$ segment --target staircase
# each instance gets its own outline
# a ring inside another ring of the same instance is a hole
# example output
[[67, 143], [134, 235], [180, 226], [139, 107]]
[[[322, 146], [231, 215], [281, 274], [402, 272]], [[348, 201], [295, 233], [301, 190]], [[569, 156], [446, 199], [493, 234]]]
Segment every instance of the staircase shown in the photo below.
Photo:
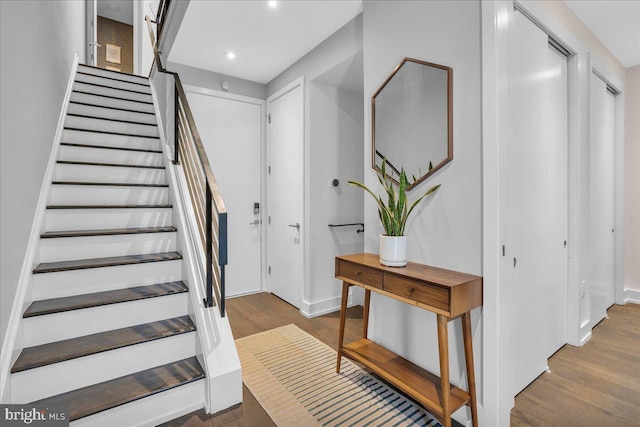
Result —
[[137, 425], [161, 422], [202, 406], [204, 391], [204, 371], [196, 357], [198, 347], [195, 324], [189, 314], [188, 286], [183, 282], [182, 256], [177, 247], [177, 235], [163, 153], [148, 79], [80, 65], [74, 82], [40, 238], [39, 263], [33, 268], [31, 287], [32, 302], [24, 312], [22, 322], [22, 350], [11, 368], [11, 403], [61, 404], [69, 408], [69, 417], [73, 425]]

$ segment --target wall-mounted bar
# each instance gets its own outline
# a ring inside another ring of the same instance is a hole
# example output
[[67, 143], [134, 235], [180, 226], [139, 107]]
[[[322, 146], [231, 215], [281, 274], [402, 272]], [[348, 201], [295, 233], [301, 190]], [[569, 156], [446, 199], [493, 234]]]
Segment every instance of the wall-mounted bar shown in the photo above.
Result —
[[363, 233], [365, 229], [364, 227], [365, 227], [364, 223], [350, 223], [346, 224], [329, 224], [328, 226], [331, 228], [340, 227], [357, 226], [361, 227], [355, 232], [359, 233]]

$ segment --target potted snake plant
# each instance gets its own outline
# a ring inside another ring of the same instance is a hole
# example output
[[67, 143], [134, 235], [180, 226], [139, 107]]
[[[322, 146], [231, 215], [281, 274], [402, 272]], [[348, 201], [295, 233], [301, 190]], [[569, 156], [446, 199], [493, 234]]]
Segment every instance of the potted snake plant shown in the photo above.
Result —
[[[378, 212], [385, 234], [380, 235], [380, 263], [387, 266], [396, 267], [404, 267], [407, 263], [407, 243], [405, 233], [405, 229], [408, 218], [416, 206], [425, 198], [439, 189], [440, 184], [432, 187], [410, 205], [406, 193], [406, 188], [409, 184], [404, 168], [402, 167], [397, 185], [386, 173], [386, 159], [382, 159], [381, 170], [377, 173], [378, 179], [386, 194], [386, 203], [381, 196], [377, 195], [362, 183], [355, 181], [347, 181], [352, 185], [361, 188], [373, 197], [378, 206]], [[396, 184], [398, 189], [396, 194]]]

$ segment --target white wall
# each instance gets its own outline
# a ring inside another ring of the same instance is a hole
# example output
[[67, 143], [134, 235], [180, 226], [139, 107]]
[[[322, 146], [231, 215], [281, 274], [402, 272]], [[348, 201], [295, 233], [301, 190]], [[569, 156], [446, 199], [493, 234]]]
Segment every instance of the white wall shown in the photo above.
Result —
[[625, 171], [625, 271], [624, 280], [626, 297], [640, 304], [640, 254], [640, 119], [640, 65], [626, 69], [625, 138], [625, 163], [624, 167]]
[[[378, 1], [364, 3], [363, 22], [365, 117], [364, 163], [366, 184], [371, 188], [377, 188], [379, 184], [371, 166], [370, 97], [404, 56], [448, 66], [453, 69], [453, 160], [442, 169], [411, 192], [409, 198], [415, 197], [435, 184], [442, 184], [440, 190], [414, 213], [407, 230], [409, 260], [449, 269], [480, 275], [482, 271], [481, 152], [481, 118], [480, 1]], [[423, 367], [437, 374], [439, 370], [435, 314], [382, 297], [372, 297], [371, 332], [374, 340]], [[454, 384], [465, 384], [461, 328], [459, 320], [450, 323], [451, 379]], [[365, 200], [365, 218], [366, 228], [365, 251], [378, 253], [378, 236], [382, 230], [372, 199], [368, 196]], [[477, 385], [478, 392], [482, 391], [480, 309], [472, 311], [472, 323]]]
[[[358, 80], [357, 59], [362, 49], [362, 16], [360, 14], [267, 84], [267, 97], [273, 94], [300, 76], [305, 76], [305, 177], [304, 190], [305, 218], [303, 222], [305, 235], [305, 265], [302, 313], [313, 316], [338, 309], [340, 300], [339, 282], [334, 278], [334, 259], [336, 255], [362, 251], [362, 234], [357, 234], [354, 228], [330, 231], [328, 224], [335, 222], [362, 222], [362, 195], [345, 182], [349, 179], [362, 180], [362, 166], [360, 162], [362, 154], [363, 117], [362, 94], [352, 93], [341, 87], [339, 76], [352, 75], [345, 80]], [[329, 188], [329, 178], [340, 178], [341, 184], [337, 190]]]
[[2, 0], [0, 4], [0, 93], [0, 220], [0, 336], [4, 342], [8, 320], [25, 254], [45, 170], [51, 150], [57, 124], [75, 52], [84, 63], [85, 49], [85, 1], [18, 1]]

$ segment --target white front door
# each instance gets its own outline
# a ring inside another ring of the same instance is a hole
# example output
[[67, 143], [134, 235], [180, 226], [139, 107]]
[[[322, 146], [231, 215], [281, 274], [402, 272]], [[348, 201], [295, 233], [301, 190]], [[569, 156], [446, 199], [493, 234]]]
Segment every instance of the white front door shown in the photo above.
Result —
[[590, 94], [591, 98], [589, 160], [589, 198], [590, 202], [589, 217], [589, 280], [590, 315], [589, 327], [592, 328], [606, 316], [606, 311], [614, 302], [614, 156], [615, 134], [615, 95], [609, 92], [605, 82], [592, 73]]
[[268, 143], [269, 155], [268, 178], [268, 258], [270, 291], [299, 309], [301, 303], [303, 286], [303, 233], [305, 224], [303, 224], [303, 187], [304, 177], [303, 172], [304, 118], [304, 92], [302, 77], [267, 99], [268, 118]]
[[254, 205], [261, 202], [261, 160], [263, 101], [212, 93], [205, 94], [188, 91], [187, 96], [203, 144], [228, 212], [228, 264], [226, 268], [226, 296], [234, 296], [261, 291], [261, 214], [254, 214]]
[[548, 358], [566, 342], [567, 294], [567, 251], [565, 246], [568, 226], [567, 129], [567, 58], [549, 45], [547, 34], [519, 12], [514, 12], [514, 18], [509, 25], [509, 133], [501, 155], [501, 235], [505, 246], [501, 266], [501, 274], [509, 289], [509, 303], [510, 347], [511, 389], [514, 395], [518, 393], [546, 369]]

